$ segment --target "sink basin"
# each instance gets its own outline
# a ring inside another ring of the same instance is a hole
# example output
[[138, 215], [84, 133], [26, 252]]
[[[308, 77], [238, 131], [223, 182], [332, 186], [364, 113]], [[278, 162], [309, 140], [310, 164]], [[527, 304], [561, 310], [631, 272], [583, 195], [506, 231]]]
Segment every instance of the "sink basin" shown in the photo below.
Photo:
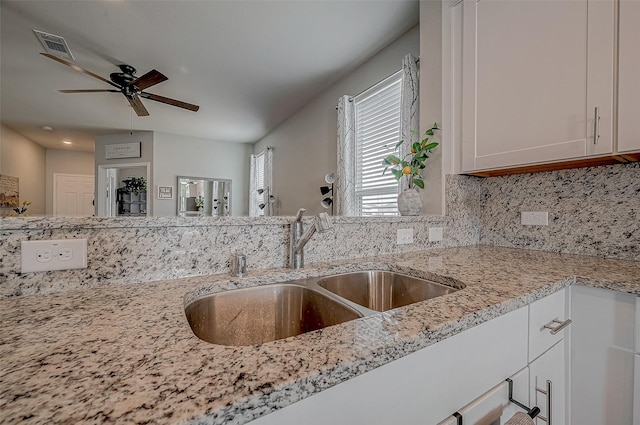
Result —
[[229, 346], [244, 346], [258, 344], [301, 334], [362, 317], [364, 316], [354, 309], [315, 290], [296, 284], [282, 283], [235, 290], [213, 294], [196, 300], [186, 306], [185, 311], [187, 319], [195, 335], [201, 339], [211, 343]]
[[442, 285], [438, 283], [397, 273], [385, 271], [364, 271], [337, 275], [324, 278], [318, 281], [318, 285], [339, 296], [360, 305], [376, 311], [384, 311], [455, 292], [457, 289]]

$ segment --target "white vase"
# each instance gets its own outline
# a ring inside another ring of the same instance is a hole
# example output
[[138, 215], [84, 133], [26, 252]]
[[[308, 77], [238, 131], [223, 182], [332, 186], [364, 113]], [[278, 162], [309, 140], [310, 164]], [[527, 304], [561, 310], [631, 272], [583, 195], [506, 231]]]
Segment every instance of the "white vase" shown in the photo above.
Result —
[[401, 216], [416, 216], [420, 214], [422, 207], [422, 200], [420, 194], [416, 188], [413, 188], [405, 190], [398, 195], [398, 209]]

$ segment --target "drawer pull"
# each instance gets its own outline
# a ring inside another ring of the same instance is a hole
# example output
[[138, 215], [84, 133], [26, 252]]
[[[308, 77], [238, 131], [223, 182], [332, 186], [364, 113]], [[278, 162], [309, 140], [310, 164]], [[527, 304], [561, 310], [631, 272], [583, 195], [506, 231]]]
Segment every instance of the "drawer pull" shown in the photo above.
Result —
[[553, 319], [552, 321], [544, 325], [543, 328], [548, 329], [549, 329], [551, 334], [554, 335], [556, 334], [572, 323], [572, 319], [568, 319], [563, 322], [557, 319]]

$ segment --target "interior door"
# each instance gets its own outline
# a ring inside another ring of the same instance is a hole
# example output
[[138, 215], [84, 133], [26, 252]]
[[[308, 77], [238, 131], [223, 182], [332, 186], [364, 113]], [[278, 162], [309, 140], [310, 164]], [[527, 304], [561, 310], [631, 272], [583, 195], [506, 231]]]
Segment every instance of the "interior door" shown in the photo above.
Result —
[[94, 176], [86, 175], [54, 174], [53, 195], [53, 212], [54, 216], [94, 216]]

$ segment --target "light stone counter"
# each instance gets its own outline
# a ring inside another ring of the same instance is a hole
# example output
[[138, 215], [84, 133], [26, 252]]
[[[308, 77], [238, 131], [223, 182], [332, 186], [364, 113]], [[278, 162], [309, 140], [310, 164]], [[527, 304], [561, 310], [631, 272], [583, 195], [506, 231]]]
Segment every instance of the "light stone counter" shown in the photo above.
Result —
[[[228, 276], [195, 277], [137, 285], [120, 285], [0, 300], [0, 423], [175, 423], [242, 424], [531, 302], [571, 284], [581, 284], [640, 294], [639, 262], [482, 246], [447, 249], [355, 260], [339, 264], [314, 264], [299, 272], [283, 269], [252, 271], [245, 278], [229, 280]], [[201, 341], [193, 335], [184, 316], [183, 302], [204, 293], [295, 278], [373, 268], [395, 270], [466, 288], [449, 295], [295, 337], [251, 347], [222, 347]]]

